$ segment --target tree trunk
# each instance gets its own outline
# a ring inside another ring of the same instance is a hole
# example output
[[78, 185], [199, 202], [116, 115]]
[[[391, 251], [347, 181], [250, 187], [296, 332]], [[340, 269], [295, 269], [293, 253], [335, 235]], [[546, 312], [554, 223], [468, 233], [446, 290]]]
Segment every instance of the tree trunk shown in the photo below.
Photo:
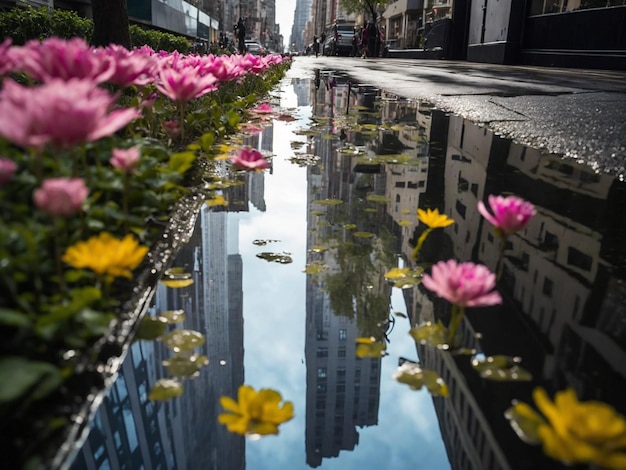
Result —
[[92, 0], [92, 8], [94, 24], [93, 46], [107, 46], [110, 44], [118, 44], [130, 49], [131, 45], [129, 26], [127, 0]]

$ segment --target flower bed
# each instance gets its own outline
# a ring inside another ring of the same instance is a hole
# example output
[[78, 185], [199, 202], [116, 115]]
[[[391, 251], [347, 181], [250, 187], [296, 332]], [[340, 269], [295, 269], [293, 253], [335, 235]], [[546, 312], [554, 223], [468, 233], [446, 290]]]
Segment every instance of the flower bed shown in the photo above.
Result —
[[205, 56], [158, 52], [146, 47], [129, 51], [117, 46], [94, 49], [81, 40], [52, 38], [14, 47], [9, 39], [0, 45], [0, 73], [3, 77], [0, 95], [0, 212], [3, 222], [0, 228], [0, 285], [4, 294], [0, 302], [0, 334], [3, 342], [0, 363], [0, 410], [4, 436], [2, 447], [10, 468], [45, 465], [55, 468], [67, 463], [107, 387], [111, 384], [159, 280], [192, 228], [198, 208], [228, 182], [217, 174], [228, 173], [230, 156], [237, 168], [264, 168], [258, 156], [251, 158], [247, 149], [234, 156], [221, 145], [227, 136], [237, 131], [252, 105], [282, 77], [289, 64], [279, 56], [256, 57], [251, 55]]

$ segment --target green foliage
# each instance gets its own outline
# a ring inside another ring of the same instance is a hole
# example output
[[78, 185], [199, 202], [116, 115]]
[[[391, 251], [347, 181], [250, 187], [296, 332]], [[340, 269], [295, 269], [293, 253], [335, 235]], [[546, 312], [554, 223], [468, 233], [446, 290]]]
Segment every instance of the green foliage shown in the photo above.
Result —
[[50, 37], [55, 36], [67, 39], [74, 37], [81, 37], [89, 40], [93, 31], [93, 24], [91, 20], [79, 17], [75, 12], [57, 9], [49, 10], [45, 8], [37, 9], [30, 7], [20, 7], [0, 14], [0, 40], [10, 37], [14, 45], [22, 45], [29, 40], [34, 39], [41, 40]]
[[376, 19], [378, 6], [385, 6], [394, 2], [391, 0], [382, 0], [378, 1], [374, 0], [340, 0], [339, 2], [341, 6], [345, 9], [347, 13], [368, 13], [372, 19]]
[[172, 34], [149, 29], [136, 25], [130, 25], [131, 43], [133, 47], [140, 47], [147, 45], [156, 51], [166, 51], [170, 52], [177, 51], [186, 55], [190, 50], [190, 43], [188, 39], [184, 37]]

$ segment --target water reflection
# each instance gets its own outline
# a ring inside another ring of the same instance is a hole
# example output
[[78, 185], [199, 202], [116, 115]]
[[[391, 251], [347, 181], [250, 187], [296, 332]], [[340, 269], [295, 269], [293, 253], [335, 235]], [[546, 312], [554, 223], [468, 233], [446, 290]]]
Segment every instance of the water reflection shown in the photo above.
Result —
[[[578, 164], [516, 144], [466, 120], [350, 80], [344, 75], [321, 71], [314, 77], [283, 82], [281, 103], [298, 119], [292, 123], [276, 122], [261, 133], [246, 137], [245, 144], [276, 154], [271, 172], [245, 175], [240, 184], [225, 190], [228, 207], [202, 208], [194, 232], [174, 264], [193, 274], [194, 285], [176, 290], [160, 286], [150, 311], [182, 309], [187, 313], [184, 327], [204, 332], [208, 340], [198, 352], [211, 360], [197, 378], [186, 382], [182, 397], [165, 403], [148, 402], [147, 391], [165, 373], [161, 363], [170, 354], [157, 343], [141, 341], [133, 345], [117, 382], [101, 407], [88, 440], [73, 468], [294, 469], [311, 467], [338, 468], [521, 469], [562, 467], [519, 439], [503, 416], [513, 399], [531, 402], [530, 391], [539, 383], [552, 392], [572, 386], [581, 400], [604, 400], [625, 414], [626, 315], [624, 307], [624, 183]], [[419, 288], [393, 289], [383, 275], [393, 267], [411, 265], [413, 248], [424, 227], [417, 224], [416, 209], [438, 209], [456, 221], [453, 227], [433, 232], [423, 245], [419, 260], [430, 263], [451, 258], [479, 262], [495, 270], [499, 248], [491, 227], [476, 211], [477, 203], [491, 194], [513, 193], [536, 204], [538, 213], [524, 231], [510, 238], [499, 289], [505, 301], [500, 308], [470, 309], [461, 327], [464, 345], [484, 355], [517, 355], [536, 380], [532, 383], [492, 382], [479, 377], [467, 356], [454, 356], [427, 346], [416, 346], [407, 333], [410, 327], [425, 321], [449, 321], [450, 305]], [[296, 418], [283, 426], [280, 435], [247, 444], [217, 423], [219, 395], [235, 396], [238, 386], [243, 383], [277, 389], [296, 406]], [[448, 385], [451, 396], [437, 399], [394, 382], [390, 377], [403, 356], [439, 373]], [[387, 357], [357, 359], [354, 339], [364, 336], [388, 342]], [[284, 251], [295, 261], [287, 266], [258, 259], [255, 239], [273, 240], [271, 251]]]

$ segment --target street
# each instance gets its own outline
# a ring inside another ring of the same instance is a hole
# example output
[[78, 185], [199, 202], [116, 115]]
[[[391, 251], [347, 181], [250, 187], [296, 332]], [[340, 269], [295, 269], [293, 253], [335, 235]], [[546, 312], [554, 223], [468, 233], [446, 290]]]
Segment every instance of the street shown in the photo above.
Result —
[[492, 129], [496, 133], [524, 144], [586, 163], [596, 171], [623, 177], [626, 172], [626, 72], [500, 65], [462, 62], [388, 58], [370, 58], [296, 56], [290, 74], [294, 76], [313, 78], [316, 69], [347, 75], [357, 83], [372, 85], [406, 98], [428, 101], [440, 109], [463, 117]]

